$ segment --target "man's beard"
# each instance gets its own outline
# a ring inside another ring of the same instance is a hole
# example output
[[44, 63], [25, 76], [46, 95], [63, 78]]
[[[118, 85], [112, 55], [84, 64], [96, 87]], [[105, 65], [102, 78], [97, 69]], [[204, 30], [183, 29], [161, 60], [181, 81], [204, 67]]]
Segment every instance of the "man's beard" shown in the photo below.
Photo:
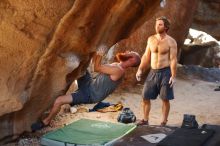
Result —
[[162, 34], [167, 31], [164, 29], [158, 29], [157, 32], [158, 34]]
[[126, 61], [130, 58], [133, 58], [130, 56], [125, 55], [127, 54], [122, 53], [118, 53], [117, 52], [116, 57], [119, 62], [122, 61], [122, 62]]

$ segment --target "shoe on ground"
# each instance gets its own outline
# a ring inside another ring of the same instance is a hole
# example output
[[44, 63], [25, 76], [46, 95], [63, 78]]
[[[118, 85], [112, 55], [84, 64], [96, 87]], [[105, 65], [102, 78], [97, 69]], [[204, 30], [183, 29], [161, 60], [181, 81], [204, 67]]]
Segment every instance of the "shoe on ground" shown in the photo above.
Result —
[[31, 125], [31, 129], [33, 133], [34, 132], [40, 130], [45, 127], [49, 125], [45, 125], [42, 121], [38, 121], [34, 123]]
[[161, 122], [160, 126], [163, 127], [165, 127], [167, 123], [167, 121], [162, 121], [164, 122]]
[[136, 125], [139, 126], [144, 126], [149, 125], [148, 119], [146, 122], [143, 118], [141, 121], [140, 119], [139, 123], [138, 121]]

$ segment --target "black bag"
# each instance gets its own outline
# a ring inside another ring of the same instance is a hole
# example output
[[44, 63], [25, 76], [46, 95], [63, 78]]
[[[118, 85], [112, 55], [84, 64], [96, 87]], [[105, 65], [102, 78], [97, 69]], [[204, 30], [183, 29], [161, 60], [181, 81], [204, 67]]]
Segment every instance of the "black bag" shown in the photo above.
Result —
[[124, 108], [121, 113], [122, 114], [119, 114], [118, 118], [118, 122], [124, 123], [128, 124], [126, 123], [132, 123], [136, 121], [136, 117], [132, 111], [131, 112], [130, 108]]
[[205, 142], [206, 142], [213, 136], [214, 132], [214, 130], [208, 129], [194, 129], [178, 128], [171, 134], [166, 137], [157, 144], [157, 146], [203, 146]]
[[191, 129], [195, 129], [198, 128], [198, 124], [196, 120], [195, 115], [192, 115], [184, 114], [184, 117], [183, 122], [181, 128]]

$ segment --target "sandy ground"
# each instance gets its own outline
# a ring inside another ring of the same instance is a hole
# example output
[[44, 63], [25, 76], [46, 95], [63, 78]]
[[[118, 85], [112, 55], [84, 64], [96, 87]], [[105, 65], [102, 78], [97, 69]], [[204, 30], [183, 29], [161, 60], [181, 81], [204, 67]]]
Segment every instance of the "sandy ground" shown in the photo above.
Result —
[[[212, 83], [196, 80], [188, 80], [178, 79], [174, 88], [175, 94], [175, 99], [171, 101], [171, 108], [168, 123], [168, 125], [173, 126], [180, 126], [182, 122], [183, 118], [183, 114], [195, 114], [199, 125], [206, 124], [211, 124], [220, 125], [220, 91], [213, 91], [217, 87], [217, 83]], [[91, 104], [87, 105], [82, 105], [78, 107], [80, 110], [76, 113], [73, 114], [69, 112], [68, 106], [64, 106], [61, 111], [51, 123], [52, 126], [45, 128], [42, 130], [33, 134], [28, 134], [19, 140], [15, 143], [7, 144], [8, 145], [17, 145], [21, 146], [32, 145], [39, 145], [39, 137], [43, 134], [47, 132], [58, 128], [77, 120], [81, 118], [85, 118], [98, 120], [105, 121], [117, 122], [117, 118], [120, 112], [111, 112], [107, 113], [91, 112], [89, 113], [85, 111], [83, 107], [91, 108], [96, 104]], [[141, 93], [143, 85], [138, 85], [131, 89], [121, 91], [117, 91], [108, 97], [105, 101], [112, 103], [116, 103], [120, 101], [123, 103], [124, 107], [128, 107], [134, 112], [138, 119], [142, 119], [142, 115], [141, 100], [142, 100]], [[161, 121], [161, 99], [156, 100], [152, 101], [152, 107], [150, 115], [150, 125], [159, 125]]]

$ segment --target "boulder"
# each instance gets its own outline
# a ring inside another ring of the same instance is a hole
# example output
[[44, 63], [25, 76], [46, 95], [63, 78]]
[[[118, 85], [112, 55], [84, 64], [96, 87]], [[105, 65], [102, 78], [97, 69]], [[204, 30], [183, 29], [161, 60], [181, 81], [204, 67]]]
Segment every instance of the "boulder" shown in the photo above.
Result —
[[199, 45], [205, 43], [211, 42], [215, 42], [218, 43], [218, 41], [209, 34], [205, 32], [190, 28], [188, 34], [187, 38], [184, 42], [184, 45], [193, 44]]
[[200, 0], [195, 15], [193, 19], [192, 28], [206, 32], [211, 35], [218, 40], [220, 40], [220, 5], [220, 1], [218, 0]]
[[180, 63], [186, 65], [199, 65], [205, 67], [220, 67], [220, 46], [218, 41], [208, 34], [204, 32], [191, 29], [190, 28], [189, 34], [186, 40], [185, 41], [184, 45], [181, 49], [181, 52]]
[[[66, 0], [55, 0], [51, 1], [45, 0], [35, 0], [16, 1], [0, 0], [0, 47], [1, 51], [0, 56], [0, 96], [0, 144], [17, 136], [25, 131], [30, 131], [30, 125], [42, 116], [45, 110], [51, 106], [56, 97], [66, 93], [73, 81], [81, 75], [85, 71], [89, 64], [91, 58], [97, 47], [101, 44], [105, 44], [109, 47], [118, 44], [117, 51], [124, 50], [133, 50], [143, 54], [148, 36], [154, 33], [154, 23], [157, 16], [164, 15], [171, 19], [172, 25], [170, 33], [177, 41], [180, 46], [183, 42], [191, 23], [193, 14], [197, 5], [197, 0], [193, 0], [189, 4], [188, 0], [177, 1], [173, 0], [167, 1], [164, 7], [160, 7], [160, 0], [122, 0], [118, 1], [114, 0], [92, 0], [88, 1], [76, 0], [72, 1]], [[131, 75], [134, 82], [134, 75], [135, 69]]]
[[220, 82], [220, 78], [219, 73], [220, 75], [220, 69], [218, 68], [207, 68], [195, 65], [178, 65], [177, 71], [177, 75], [179, 78], [192, 80], [193, 79], [201, 80], [209, 82], [214, 82], [218, 83]]
[[199, 65], [203, 67], [209, 67], [207, 68], [214, 67], [219, 67], [220, 63], [220, 47], [218, 43], [214, 42], [209, 42], [199, 45], [187, 45], [183, 46], [181, 52], [180, 63], [186, 65]]

